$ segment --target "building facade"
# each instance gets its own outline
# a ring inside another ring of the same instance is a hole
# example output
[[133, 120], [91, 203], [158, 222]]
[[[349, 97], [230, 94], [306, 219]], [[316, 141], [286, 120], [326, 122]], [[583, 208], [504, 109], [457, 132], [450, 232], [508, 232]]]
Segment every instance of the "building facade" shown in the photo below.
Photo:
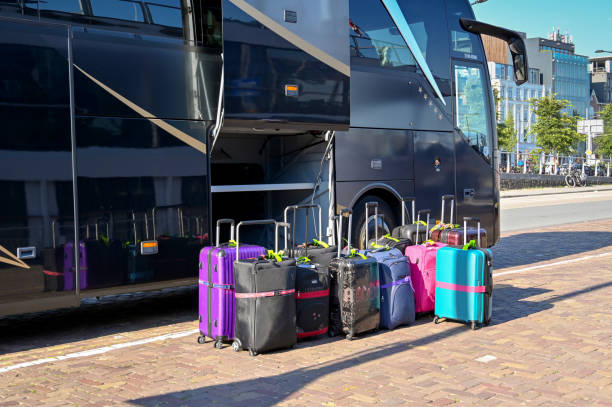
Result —
[[591, 90], [595, 93], [597, 101], [600, 105], [612, 103], [612, 56], [608, 56], [604, 57], [590, 58], [589, 68], [591, 83]]

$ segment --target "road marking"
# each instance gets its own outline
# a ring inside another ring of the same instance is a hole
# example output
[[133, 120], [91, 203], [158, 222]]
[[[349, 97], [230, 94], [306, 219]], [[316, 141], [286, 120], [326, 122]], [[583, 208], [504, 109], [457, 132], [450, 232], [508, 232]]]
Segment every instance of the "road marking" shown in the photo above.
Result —
[[65, 360], [103, 354], [114, 350], [127, 348], [150, 343], [189, 336], [199, 333], [198, 329], [174, 333], [166, 334], [154, 337], [124, 343], [120, 343], [108, 346], [77, 352], [67, 354], [54, 357], [40, 359], [0, 368], [0, 373], [4, 373], [10, 371], [24, 368], [34, 366]]
[[490, 355], [485, 355], [474, 360], [483, 363], [488, 363], [492, 361], [497, 359], [497, 357]]
[[495, 277], [520, 273], [533, 270], [551, 267], [567, 264], [579, 262], [592, 259], [605, 257], [612, 256], [612, 252], [608, 252], [600, 254], [585, 256], [583, 257], [572, 259], [551, 263], [540, 265], [533, 266], [515, 270], [511, 270], [506, 272], [496, 273], [493, 274]]

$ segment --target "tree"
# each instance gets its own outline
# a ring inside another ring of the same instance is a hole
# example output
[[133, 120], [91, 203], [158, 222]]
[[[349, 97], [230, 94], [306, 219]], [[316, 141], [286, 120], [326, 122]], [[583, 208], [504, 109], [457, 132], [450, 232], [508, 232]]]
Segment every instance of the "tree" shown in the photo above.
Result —
[[561, 99], [556, 99], [556, 95], [552, 95], [536, 99], [531, 99], [530, 103], [537, 118], [536, 124], [532, 126], [531, 130], [537, 137], [537, 144], [546, 153], [568, 154], [576, 149], [579, 142], [584, 140], [584, 136], [577, 132], [577, 122], [580, 118], [577, 116], [570, 116], [562, 110], [572, 106], [569, 101]]
[[604, 120], [604, 134], [596, 138], [597, 146], [596, 153], [606, 156], [612, 156], [612, 104], [607, 104], [604, 108], [599, 114], [600, 118]]
[[497, 127], [498, 145], [499, 149], [503, 151], [514, 151], [517, 141], [517, 133], [514, 127], [514, 121], [513, 116], [510, 112], [503, 123], [497, 123]]

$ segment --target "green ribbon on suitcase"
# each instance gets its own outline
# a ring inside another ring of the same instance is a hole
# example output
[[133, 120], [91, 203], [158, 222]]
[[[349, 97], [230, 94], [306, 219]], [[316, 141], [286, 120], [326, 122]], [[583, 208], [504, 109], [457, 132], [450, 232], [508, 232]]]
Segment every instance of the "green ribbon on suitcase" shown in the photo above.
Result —
[[461, 250], [468, 250], [473, 247], [477, 247], [476, 242], [475, 240], [471, 240], [461, 248], [463, 249]]

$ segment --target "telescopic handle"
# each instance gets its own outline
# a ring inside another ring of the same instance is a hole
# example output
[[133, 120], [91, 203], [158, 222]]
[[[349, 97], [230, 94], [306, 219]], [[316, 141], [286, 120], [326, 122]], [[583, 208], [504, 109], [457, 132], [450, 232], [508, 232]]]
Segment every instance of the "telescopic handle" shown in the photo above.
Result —
[[267, 225], [272, 224], [276, 224], [276, 221], [273, 219], [266, 219], [264, 220], [260, 220], [242, 221], [237, 224], [236, 229], [236, 259], [239, 259], [239, 244], [240, 240], [239, 235], [240, 227], [243, 226]]
[[[291, 205], [286, 207], [284, 211], [284, 215], [283, 219], [286, 224], [288, 221], [288, 212], [293, 209], [294, 213], [294, 217], [297, 210], [302, 209], [311, 209], [318, 208], [318, 224], [319, 228], [318, 237], [319, 241], [322, 241], [322, 209], [320, 205], [316, 204], [305, 204], [303, 205]], [[285, 250], [287, 250], [288, 244], [288, 230], [289, 229], [285, 228], [284, 238]], [[292, 252], [295, 244], [295, 226], [293, 229], [293, 233]], [[306, 240], [308, 236], [308, 214], [306, 217]], [[306, 244], [306, 251], [307, 249], [307, 241]]]
[[450, 200], [451, 201], [450, 212], [450, 224], [453, 224], [454, 218], [455, 195], [451, 194], [444, 194], [446, 195], [442, 195], [441, 216], [440, 222], [444, 224], [445, 214], [445, 204], [446, 200]]
[[426, 214], [426, 220], [427, 218], [426, 225], [426, 234], [425, 239], [426, 241], [428, 236], [429, 230], [429, 226], [431, 210], [429, 209], [423, 209], [418, 211], [416, 225], [417, 223], [416, 231], [416, 235], [415, 244], [419, 244], [419, 230], [420, 226], [421, 214]]
[[415, 220], [415, 215], [416, 197], [412, 196], [409, 196], [401, 198], [402, 212], [402, 226], [406, 225], [406, 214], [407, 210], [406, 206], [406, 202], [411, 202], [411, 221], [414, 222]]
[[464, 245], [468, 244], [467, 243], [467, 223], [470, 222], [477, 222], [477, 237], [478, 247], [481, 247], [481, 241], [480, 232], [481, 228], [480, 219], [475, 217], [465, 217], [463, 218], [464, 222]]
[[338, 240], [339, 240], [337, 245], [338, 249], [338, 257], [341, 257], [342, 243], [342, 218], [348, 215], [348, 240], [347, 238], [348, 244], [347, 249], [350, 253], [351, 247], [351, 240], [352, 218], [352, 210], [348, 209], [342, 209], [338, 218]]
[[365, 248], [368, 249], [369, 235], [369, 208], [372, 207], [374, 208], [375, 236], [375, 241], [378, 242], [378, 230], [377, 226], [378, 216], [378, 206], [379, 206], [378, 202], [367, 202], [365, 205]]
[[235, 221], [232, 219], [219, 219], [216, 223], [216, 247], [220, 247], [220, 228], [222, 224], [230, 224], [230, 240], [234, 240], [235, 234]]
[[[279, 250], [278, 247], [278, 229], [281, 227], [285, 228], [286, 233], [291, 227], [290, 223], [285, 222], [276, 222], [275, 227], [275, 251], [277, 254]], [[287, 247], [286, 243], [284, 249], [286, 253], [287, 251]]]

